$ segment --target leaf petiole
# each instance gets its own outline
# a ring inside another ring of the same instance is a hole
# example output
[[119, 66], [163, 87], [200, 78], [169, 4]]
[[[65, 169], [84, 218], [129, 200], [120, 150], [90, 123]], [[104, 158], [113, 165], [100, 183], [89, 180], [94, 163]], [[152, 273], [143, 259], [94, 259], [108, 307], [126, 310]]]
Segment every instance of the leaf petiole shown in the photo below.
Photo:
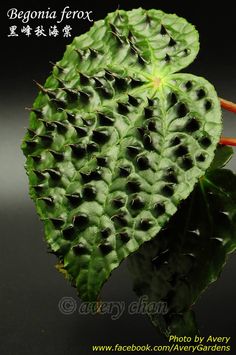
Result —
[[228, 111], [230, 111], [236, 113], [236, 103], [234, 103], [230, 101], [220, 98], [220, 103], [222, 108]]
[[226, 137], [221, 137], [220, 141], [219, 142], [220, 144], [225, 145], [232, 146], [236, 146], [236, 138]]
[[[220, 103], [222, 108], [226, 110], [231, 112], [236, 113], [236, 103], [234, 103], [230, 101], [220, 98]], [[223, 145], [236, 146], [236, 138], [226, 137], [222, 137], [219, 143]]]

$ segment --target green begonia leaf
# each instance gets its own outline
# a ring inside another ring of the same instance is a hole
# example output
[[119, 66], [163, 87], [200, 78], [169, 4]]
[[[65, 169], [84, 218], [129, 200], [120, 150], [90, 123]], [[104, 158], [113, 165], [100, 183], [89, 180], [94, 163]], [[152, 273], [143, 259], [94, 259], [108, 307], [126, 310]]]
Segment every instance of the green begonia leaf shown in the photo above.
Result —
[[211, 170], [213, 170], [218, 169], [223, 167], [229, 162], [233, 155], [233, 148], [229, 146], [219, 144], [215, 152], [215, 156], [209, 168]]
[[[199, 182], [192, 193], [173, 217], [166, 228], [160, 232], [157, 238], [145, 244], [133, 255], [129, 259], [129, 266], [134, 278], [134, 289], [138, 296], [147, 296], [149, 302], [166, 302], [168, 311], [165, 315], [157, 314], [149, 314], [153, 324], [166, 336], [173, 334], [180, 336], [192, 336], [199, 333], [192, 307], [202, 293], [210, 284], [218, 279], [225, 264], [228, 254], [236, 250], [236, 175], [225, 169], [209, 169], [205, 176]], [[217, 149], [217, 163], [223, 165], [228, 159], [221, 148]]]
[[30, 194], [35, 203], [38, 214], [44, 222], [46, 239], [51, 248], [60, 258], [64, 272], [77, 288], [82, 299], [91, 300], [96, 299], [104, 282], [123, 259], [136, 250], [145, 242], [155, 237], [177, 209], [180, 201], [186, 199], [213, 159], [216, 146], [219, 140], [222, 126], [220, 104], [213, 86], [204, 79], [193, 75], [175, 72], [184, 68], [195, 59], [199, 47], [197, 30], [184, 19], [155, 10], [136, 9], [128, 12], [120, 10], [95, 23], [88, 33], [76, 38], [68, 45], [62, 60], [56, 63], [44, 87], [39, 85], [41, 91], [35, 101], [30, 117], [30, 125], [22, 146], [27, 159], [26, 166], [30, 184]]

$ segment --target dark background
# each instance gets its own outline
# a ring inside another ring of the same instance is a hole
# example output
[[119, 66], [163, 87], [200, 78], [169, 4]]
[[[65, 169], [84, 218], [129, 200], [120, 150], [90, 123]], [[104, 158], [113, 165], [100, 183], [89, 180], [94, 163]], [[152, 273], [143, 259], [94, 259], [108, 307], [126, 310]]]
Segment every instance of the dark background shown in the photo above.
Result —
[[[216, 2], [208, 1], [146, 0], [120, 0], [100, 1], [95, 5], [91, 0], [82, 3], [77, 1], [51, 2], [41, 1], [34, 5], [21, 1], [8, 1], [5, 9], [1, 8], [1, 58], [0, 141], [1, 145], [0, 154], [1, 167], [0, 184], [1, 197], [0, 280], [0, 355], [61, 355], [92, 354], [91, 345], [98, 344], [147, 344], [164, 344], [164, 340], [160, 338], [148, 319], [143, 315], [131, 316], [125, 314], [118, 320], [112, 321], [109, 316], [83, 316], [76, 313], [65, 316], [58, 311], [58, 302], [62, 297], [70, 296], [77, 300], [76, 292], [54, 268], [56, 258], [46, 252], [46, 246], [43, 240], [43, 227], [36, 214], [34, 206], [28, 195], [27, 177], [23, 168], [24, 158], [19, 146], [28, 124], [28, 114], [23, 108], [31, 106], [36, 94], [33, 79], [43, 83], [49, 74], [51, 67], [49, 61], [55, 62], [61, 58], [66, 46], [72, 39], [65, 39], [61, 36], [54, 38], [27, 38], [22, 34], [17, 38], [7, 37], [9, 26], [15, 24], [21, 27], [21, 22], [7, 19], [6, 10], [13, 7], [24, 10], [47, 10], [47, 7], [60, 11], [69, 4], [72, 10], [92, 10], [94, 20], [105, 17], [107, 13], [115, 10], [119, 4], [121, 9], [130, 9], [139, 7], [159, 9], [182, 16], [195, 25], [200, 33], [201, 48], [197, 59], [186, 71], [205, 77], [215, 85], [219, 96], [236, 101], [236, 77], [235, 14], [233, 1], [226, 0], [219, 6]], [[202, 335], [236, 336], [236, 294], [235, 281], [236, 257], [232, 254], [218, 282], [210, 286], [195, 307], [197, 317]], [[132, 291], [131, 280], [124, 262], [121, 267], [115, 271], [103, 291], [103, 298], [109, 300], [123, 300], [129, 303], [136, 298]], [[224, 113], [224, 135], [236, 136], [236, 117], [229, 113]], [[89, 21], [67, 20], [63, 24], [71, 24], [73, 37], [87, 31], [90, 25]], [[30, 20], [31, 28], [41, 24], [47, 26], [56, 22]], [[232, 354], [236, 353], [235, 341], [232, 341]], [[229, 165], [235, 169], [235, 158]]]

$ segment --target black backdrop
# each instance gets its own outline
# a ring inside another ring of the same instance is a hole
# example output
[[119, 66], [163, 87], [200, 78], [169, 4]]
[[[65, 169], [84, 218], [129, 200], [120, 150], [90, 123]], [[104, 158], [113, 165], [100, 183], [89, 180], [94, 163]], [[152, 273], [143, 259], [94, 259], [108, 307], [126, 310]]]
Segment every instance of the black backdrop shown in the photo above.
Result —
[[[196, 60], [186, 71], [205, 77], [214, 84], [220, 96], [236, 101], [236, 76], [235, 15], [233, 1], [226, 0], [219, 6], [217, 2], [172, 0], [115, 0], [95, 2], [88, 0], [82, 3], [77, 1], [51, 2], [42, 1], [34, 4], [23, 1], [8, 1], [5, 9], [1, 8], [1, 50], [0, 59], [1, 85], [0, 116], [1, 120], [0, 131], [1, 148], [0, 153], [1, 164], [0, 189], [1, 194], [0, 285], [0, 355], [60, 355], [91, 354], [91, 344], [133, 344], [163, 344], [164, 340], [160, 337], [144, 315], [130, 316], [125, 313], [119, 320], [112, 321], [109, 316], [79, 316], [76, 312], [72, 315], [62, 315], [58, 309], [58, 302], [63, 297], [73, 297], [76, 301], [76, 293], [54, 268], [55, 257], [46, 253], [46, 247], [43, 241], [43, 228], [36, 215], [34, 207], [28, 196], [27, 178], [23, 168], [24, 158], [19, 147], [27, 125], [28, 115], [23, 108], [31, 105], [36, 94], [33, 79], [43, 83], [51, 70], [50, 61], [55, 62], [61, 58], [67, 44], [72, 40], [61, 36], [54, 38], [41, 38], [20, 36], [16, 38], [8, 37], [9, 27], [14, 24], [22, 26], [20, 21], [8, 21], [6, 14], [7, 9], [14, 7], [24, 10], [47, 10], [48, 6], [59, 11], [69, 4], [71, 9], [93, 11], [94, 20], [102, 18], [109, 12], [114, 11], [119, 6], [123, 9], [130, 9], [139, 7], [154, 8], [182, 16], [195, 25], [200, 32], [201, 50]], [[233, 254], [229, 260], [219, 281], [210, 287], [200, 300], [196, 307], [197, 317], [202, 335], [236, 336], [236, 290], [234, 280], [236, 265], [236, 258]], [[132, 284], [124, 262], [121, 267], [115, 271], [103, 291], [103, 298], [109, 300], [123, 300], [128, 303], [135, 299], [132, 289]], [[73, 37], [84, 32], [91, 26], [88, 21], [69, 20], [62, 23], [71, 25]], [[236, 135], [236, 122], [233, 116], [227, 112], [224, 116], [224, 129], [226, 135]], [[55, 21], [29, 21], [30, 26], [55, 24]], [[236, 168], [234, 160], [230, 166]], [[235, 345], [232, 340], [234, 354]]]

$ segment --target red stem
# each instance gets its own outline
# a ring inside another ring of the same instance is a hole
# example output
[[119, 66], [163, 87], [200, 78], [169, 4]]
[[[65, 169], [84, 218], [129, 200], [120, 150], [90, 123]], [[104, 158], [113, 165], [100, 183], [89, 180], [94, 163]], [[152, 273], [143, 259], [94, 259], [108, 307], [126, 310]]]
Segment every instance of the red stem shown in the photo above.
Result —
[[[222, 108], [229, 111], [236, 113], [236, 104], [230, 101], [220, 98], [220, 103]], [[236, 146], [236, 138], [226, 137], [221, 137], [220, 141], [219, 142], [220, 144], [225, 145]]]
[[222, 108], [229, 111], [236, 113], [236, 104], [230, 101], [220, 98], [220, 103]]
[[225, 145], [236, 146], [236, 138], [225, 137], [221, 137], [220, 141], [219, 143], [223, 145]]

